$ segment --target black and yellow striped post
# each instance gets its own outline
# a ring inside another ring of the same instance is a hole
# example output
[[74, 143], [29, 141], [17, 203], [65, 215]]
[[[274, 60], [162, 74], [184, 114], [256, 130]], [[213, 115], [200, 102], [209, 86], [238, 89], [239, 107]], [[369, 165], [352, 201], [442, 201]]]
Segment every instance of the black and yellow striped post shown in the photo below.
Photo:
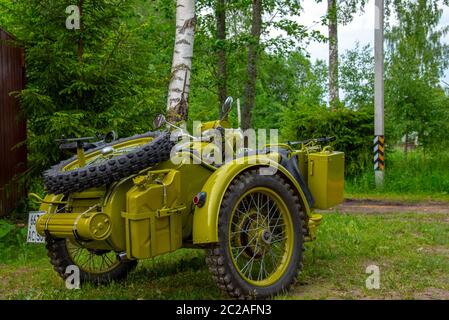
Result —
[[374, 120], [375, 124], [374, 129], [375, 138], [374, 143], [374, 159], [375, 179], [376, 187], [380, 189], [384, 187], [385, 171], [385, 139], [384, 116], [384, 36], [385, 22], [384, 24], [385, 0], [375, 0], [375, 26], [374, 30], [375, 48], [375, 86], [374, 99], [375, 109]]
[[377, 171], [384, 171], [385, 169], [385, 137], [383, 136], [376, 136], [374, 140], [374, 170]]

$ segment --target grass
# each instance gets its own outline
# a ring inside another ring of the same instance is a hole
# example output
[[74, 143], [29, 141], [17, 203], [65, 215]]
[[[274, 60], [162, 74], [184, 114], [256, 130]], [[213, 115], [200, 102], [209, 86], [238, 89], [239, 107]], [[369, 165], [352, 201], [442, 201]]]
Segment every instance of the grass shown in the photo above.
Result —
[[425, 200], [449, 201], [449, 152], [443, 152], [439, 154], [425, 155], [420, 151], [409, 152], [407, 156], [399, 149], [395, 149], [386, 154], [386, 161], [385, 184], [384, 188], [380, 190], [375, 187], [374, 171], [370, 170], [366, 170], [357, 176], [346, 179], [346, 184], [345, 189], [347, 197], [362, 198], [381, 198], [386, 199], [418, 201]]
[[[350, 216], [346, 215], [333, 214], [325, 217], [325, 222], [320, 231], [318, 240], [310, 245], [303, 273], [301, 277], [302, 282], [308, 285], [304, 288], [297, 287], [294, 296], [304, 298], [344, 298], [348, 299], [369, 298], [399, 298], [404, 299], [419, 298], [434, 290], [444, 292], [445, 298], [449, 299], [449, 283], [446, 278], [449, 271], [449, 214], [437, 215], [418, 214], [364, 215]], [[365, 272], [368, 265], [376, 265], [380, 268], [381, 276], [381, 290], [368, 290], [365, 286], [365, 281], [368, 276]], [[322, 292], [313, 289], [323, 285], [327, 289]]]
[[[349, 299], [396, 299], [449, 298], [449, 282], [447, 278], [449, 271], [449, 214], [418, 214], [350, 215], [334, 213], [325, 216], [316, 241], [307, 245], [303, 270], [298, 283], [288, 295], [276, 297], [280, 299], [324, 299], [328, 298]], [[140, 262], [138, 267], [125, 281], [104, 286], [85, 285], [79, 290], [67, 290], [63, 282], [52, 269], [45, 255], [45, 250], [42, 245], [30, 245], [18, 247], [13, 241], [11, 245], [16, 250], [0, 251], [0, 299], [221, 299], [226, 298], [217, 288], [205, 265], [203, 250], [185, 249], [147, 261]], [[368, 276], [365, 272], [368, 265], [378, 265], [381, 273], [381, 286], [379, 290], [367, 290], [364, 282]]]
[[353, 193], [345, 192], [345, 199], [368, 200], [388, 201], [397, 202], [411, 203], [434, 202], [439, 202], [444, 203], [449, 202], [449, 195], [443, 194], [431, 194], [403, 194], [395, 193], [391, 192], [387, 193], [384, 191], [376, 191], [378, 192]]

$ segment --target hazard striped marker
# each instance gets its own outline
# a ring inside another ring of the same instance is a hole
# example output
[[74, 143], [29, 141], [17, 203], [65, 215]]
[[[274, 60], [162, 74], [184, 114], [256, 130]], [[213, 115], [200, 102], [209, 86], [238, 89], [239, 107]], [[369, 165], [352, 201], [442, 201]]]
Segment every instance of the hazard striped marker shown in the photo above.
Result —
[[385, 169], [385, 137], [383, 136], [376, 136], [374, 140], [374, 170], [377, 171], [384, 171]]

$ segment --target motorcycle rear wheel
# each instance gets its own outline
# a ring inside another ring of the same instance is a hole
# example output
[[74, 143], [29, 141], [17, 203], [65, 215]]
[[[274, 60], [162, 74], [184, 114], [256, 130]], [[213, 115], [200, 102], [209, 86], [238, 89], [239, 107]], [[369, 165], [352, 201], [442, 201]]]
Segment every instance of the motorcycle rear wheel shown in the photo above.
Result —
[[68, 239], [55, 239], [49, 238], [46, 245], [47, 253], [54, 268], [61, 278], [65, 279], [71, 274], [66, 272], [68, 267], [74, 265], [78, 267], [80, 272], [80, 283], [90, 282], [96, 284], [106, 284], [112, 281], [116, 281], [124, 279], [137, 265], [137, 260], [120, 259], [117, 253], [112, 251], [87, 249]]

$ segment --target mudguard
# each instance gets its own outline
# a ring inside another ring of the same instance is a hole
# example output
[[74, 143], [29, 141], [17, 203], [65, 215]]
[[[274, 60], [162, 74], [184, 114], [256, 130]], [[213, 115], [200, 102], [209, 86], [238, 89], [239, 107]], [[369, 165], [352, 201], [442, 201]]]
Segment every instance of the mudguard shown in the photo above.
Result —
[[280, 155], [276, 153], [271, 153], [267, 155], [255, 155], [237, 159], [227, 163], [214, 172], [205, 183], [202, 189], [207, 195], [206, 201], [203, 207], [195, 209], [193, 220], [193, 243], [198, 245], [218, 242], [218, 216], [223, 196], [230, 184], [236, 176], [249, 169], [258, 168], [265, 168], [268, 170], [275, 170], [286, 178], [296, 190], [306, 214], [311, 217], [311, 211], [306, 196], [298, 183], [288, 170], [279, 164]]

